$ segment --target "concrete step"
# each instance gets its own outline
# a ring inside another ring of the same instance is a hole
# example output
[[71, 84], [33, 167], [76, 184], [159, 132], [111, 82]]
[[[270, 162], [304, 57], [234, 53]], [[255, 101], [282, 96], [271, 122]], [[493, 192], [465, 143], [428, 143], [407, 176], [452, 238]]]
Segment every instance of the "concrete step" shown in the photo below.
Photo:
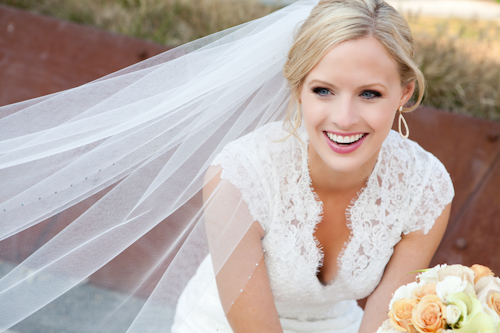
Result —
[[[100, 323], [97, 318], [103, 318], [106, 311], [116, 308], [121, 305], [115, 313], [109, 314], [111, 319], [107, 321], [112, 323], [111, 331], [105, 332], [126, 332], [133, 319], [134, 319], [145, 303], [144, 299], [133, 297], [129, 297], [125, 295], [105, 288], [101, 288], [84, 281], [40, 310], [39, 310], [4, 333], [74, 333], [95, 332]], [[14, 268], [15, 266], [4, 261], [0, 261], [0, 277], [2, 277]], [[163, 328], [152, 328], [147, 332], [160, 332]], [[168, 318], [167, 312], [173, 314], [173, 308], [163, 309]]]

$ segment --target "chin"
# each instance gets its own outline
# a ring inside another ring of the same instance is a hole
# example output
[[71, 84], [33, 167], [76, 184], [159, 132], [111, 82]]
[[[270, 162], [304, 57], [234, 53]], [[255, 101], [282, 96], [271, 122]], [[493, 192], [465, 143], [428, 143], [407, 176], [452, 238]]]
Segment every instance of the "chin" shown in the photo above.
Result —
[[345, 173], [347, 174], [362, 169], [363, 165], [364, 167], [368, 161], [368, 160], [361, 161], [356, 159], [349, 158], [345, 159], [330, 158], [328, 161], [325, 161], [328, 166], [334, 171], [340, 173]]
[[341, 154], [334, 151], [327, 145], [322, 145], [322, 152], [319, 154], [321, 158], [329, 168], [336, 172], [343, 173], [349, 173], [363, 170], [363, 168], [368, 168], [370, 172], [375, 165], [382, 143], [382, 141], [379, 146], [374, 144], [368, 137], [364, 144], [354, 151], [346, 154]]

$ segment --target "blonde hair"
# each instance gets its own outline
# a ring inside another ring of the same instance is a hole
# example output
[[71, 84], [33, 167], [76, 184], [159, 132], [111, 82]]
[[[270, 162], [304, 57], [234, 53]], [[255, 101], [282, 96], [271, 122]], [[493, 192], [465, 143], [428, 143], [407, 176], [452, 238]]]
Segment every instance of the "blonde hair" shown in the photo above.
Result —
[[389, 55], [397, 62], [402, 86], [404, 86], [415, 80], [418, 96], [416, 102], [410, 107], [402, 109], [406, 113], [418, 108], [423, 99], [426, 83], [422, 73], [413, 60], [414, 54], [414, 46], [410, 28], [404, 18], [392, 7], [382, 0], [321, 0], [296, 33], [295, 40], [289, 52], [283, 71], [284, 76], [287, 80], [291, 91], [291, 97], [286, 116], [284, 126], [292, 135], [301, 124], [301, 117], [299, 95], [304, 79], [313, 68], [331, 48], [343, 42], [372, 36], [384, 45]]

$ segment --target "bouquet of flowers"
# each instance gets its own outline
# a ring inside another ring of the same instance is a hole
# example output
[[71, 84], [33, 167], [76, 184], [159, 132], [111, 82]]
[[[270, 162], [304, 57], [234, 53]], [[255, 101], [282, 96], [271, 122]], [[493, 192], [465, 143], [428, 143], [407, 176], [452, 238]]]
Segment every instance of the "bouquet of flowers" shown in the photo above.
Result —
[[500, 279], [487, 267], [479, 265], [474, 265], [470, 268], [462, 265], [449, 265], [443, 264], [421, 272], [417, 277], [417, 281], [400, 287], [395, 293], [389, 305], [389, 317], [378, 330], [377, 333], [420, 332], [431, 332], [496, 333], [500, 333]]

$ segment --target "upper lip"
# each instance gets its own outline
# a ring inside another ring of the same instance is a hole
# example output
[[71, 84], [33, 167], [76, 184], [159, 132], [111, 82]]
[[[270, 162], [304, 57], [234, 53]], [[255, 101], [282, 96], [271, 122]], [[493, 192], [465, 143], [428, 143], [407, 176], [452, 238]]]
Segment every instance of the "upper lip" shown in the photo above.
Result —
[[330, 131], [323, 131], [326, 133], [336, 134], [338, 136], [351, 136], [361, 134], [368, 134], [365, 132], [355, 132], [345, 133]]

